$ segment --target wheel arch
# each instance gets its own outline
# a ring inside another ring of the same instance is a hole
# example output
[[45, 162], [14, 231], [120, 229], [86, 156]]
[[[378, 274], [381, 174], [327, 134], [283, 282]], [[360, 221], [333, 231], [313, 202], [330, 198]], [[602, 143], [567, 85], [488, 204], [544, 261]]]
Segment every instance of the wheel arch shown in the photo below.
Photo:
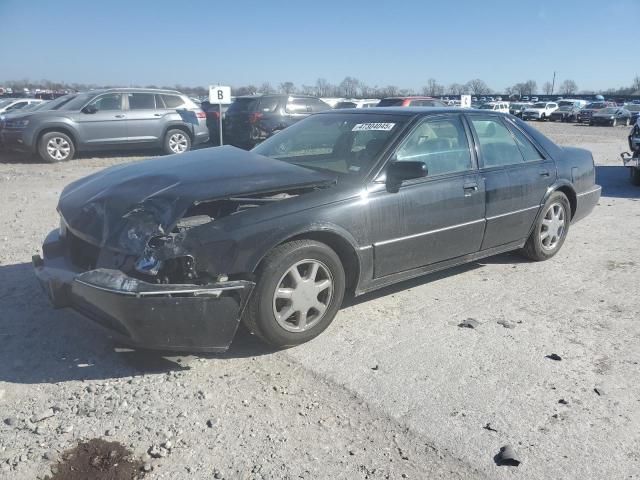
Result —
[[161, 142], [165, 143], [164, 142], [169, 131], [175, 129], [180, 130], [186, 133], [189, 137], [191, 142], [193, 143], [194, 139], [193, 133], [189, 127], [185, 125], [180, 123], [170, 124], [165, 127], [161, 138]]
[[35, 136], [36, 140], [34, 144], [34, 148], [37, 152], [40, 142], [43, 136], [48, 133], [54, 132], [58, 132], [63, 133], [69, 137], [73, 143], [74, 148], [77, 152], [79, 150], [79, 146], [76, 132], [70, 127], [66, 125], [55, 125], [51, 126], [46, 126], [38, 131]]
[[562, 192], [568, 198], [571, 209], [571, 218], [573, 219], [577, 209], [577, 195], [572, 185], [567, 182], [558, 185], [552, 190], [547, 195], [544, 200], [545, 202], [552, 193], [556, 191]]
[[354, 292], [359, 282], [361, 269], [361, 260], [354, 240], [349, 238], [347, 234], [338, 231], [334, 229], [324, 228], [322, 229], [313, 229], [291, 234], [282, 239], [265, 250], [254, 264], [252, 272], [256, 272], [269, 252], [278, 246], [291, 241], [300, 240], [314, 240], [325, 244], [334, 250], [340, 259], [343, 265], [345, 273], [346, 289], [349, 292]]

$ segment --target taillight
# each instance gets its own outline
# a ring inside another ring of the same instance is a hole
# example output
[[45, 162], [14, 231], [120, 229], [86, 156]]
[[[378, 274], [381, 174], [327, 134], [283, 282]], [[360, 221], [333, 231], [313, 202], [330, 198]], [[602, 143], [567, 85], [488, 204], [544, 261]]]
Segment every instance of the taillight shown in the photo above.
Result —
[[197, 111], [196, 113], [196, 117], [198, 118], [205, 119], [206, 117], [206, 113], [203, 111]]
[[249, 121], [251, 124], [256, 123], [262, 118], [263, 114], [259, 112], [253, 112], [255, 113], [251, 113], [249, 117]]
[[211, 118], [212, 119], [218, 120], [219, 118], [219, 112], [216, 111], [206, 112], [207, 117]]

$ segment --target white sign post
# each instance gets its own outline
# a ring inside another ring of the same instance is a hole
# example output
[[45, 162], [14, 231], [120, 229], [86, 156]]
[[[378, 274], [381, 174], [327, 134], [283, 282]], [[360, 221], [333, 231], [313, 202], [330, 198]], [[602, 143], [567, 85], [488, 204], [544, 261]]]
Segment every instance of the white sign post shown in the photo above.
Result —
[[209, 104], [218, 104], [219, 108], [218, 114], [219, 124], [219, 134], [220, 146], [224, 145], [223, 144], [222, 121], [222, 111], [221, 104], [228, 104], [232, 103], [231, 98], [231, 86], [215, 86], [211, 85], [209, 88]]
[[460, 103], [461, 108], [471, 108], [471, 95], [461, 95], [461, 105]]

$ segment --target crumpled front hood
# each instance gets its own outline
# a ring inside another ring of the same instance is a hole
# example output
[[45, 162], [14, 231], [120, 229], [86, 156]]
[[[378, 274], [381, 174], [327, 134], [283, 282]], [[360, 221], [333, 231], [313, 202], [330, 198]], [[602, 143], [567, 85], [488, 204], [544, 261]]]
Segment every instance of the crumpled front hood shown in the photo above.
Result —
[[62, 192], [57, 209], [67, 226], [74, 234], [95, 245], [129, 253], [141, 253], [150, 236], [167, 233], [192, 205], [205, 201], [237, 195], [267, 192], [289, 187], [299, 187], [330, 184], [335, 181], [333, 177], [308, 169], [228, 146], [196, 151], [112, 167], [69, 184]]

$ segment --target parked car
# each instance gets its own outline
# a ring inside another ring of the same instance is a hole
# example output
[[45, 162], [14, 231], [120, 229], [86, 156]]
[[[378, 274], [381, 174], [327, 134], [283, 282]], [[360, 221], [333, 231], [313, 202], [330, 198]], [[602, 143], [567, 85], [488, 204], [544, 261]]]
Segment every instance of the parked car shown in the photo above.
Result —
[[534, 104], [525, 110], [522, 115], [522, 120], [536, 120], [543, 121], [547, 120], [554, 111], [558, 109], [558, 105], [554, 102], [539, 102]]
[[592, 115], [597, 111], [607, 107], [616, 107], [612, 102], [597, 101], [588, 104], [583, 108], [582, 108], [578, 114], [577, 119], [578, 123], [589, 123]]
[[628, 104], [627, 104], [623, 107], [626, 109], [630, 112], [631, 116], [630, 122], [633, 126], [636, 123], [640, 115], [640, 104], [632, 103]]
[[238, 97], [231, 105], [225, 115], [225, 142], [243, 148], [249, 149], [269, 137], [308, 116], [312, 114], [332, 109], [331, 107], [317, 97], [301, 95], [271, 94], [270, 95]]
[[514, 102], [509, 105], [509, 113], [517, 117], [522, 118], [522, 115], [524, 111], [528, 108], [530, 108], [533, 104], [529, 102]]
[[4, 99], [0, 99], [0, 114], [7, 113], [19, 110], [29, 105], [34, 104], [41, 103], [43, 100], [32, 98], [8, 98]]
[[347, 100], [339, 102], [332, 108], [336, 109], [357, 108], [369, 108], [377, 106], [381, 100], [377, 99], [353, 99], [351, 100]]
[[57, 209], [62, 225], [45, 239], [42, 256], [33, 257], [34, 271], [56, 307], [72, 307], [134, 346], [176, 350], [226, 351], [241, 320], [256, 335], [276, 348], [296, 345], [316, 337], [332, 322], [347, 292], [359, 295], [397, 282], [516, 249], [532, 260], [548, 260], [561, 249], [571, 225], [590, 213], [600, 198], [591, 152], [578, 148], [558, 147], [537, 130], [513, 117], [488, 111], [443, 109], [374, 108], [323, 112], [301, 120], [248, 152], [229, 146], [115, 166], [72, 183], [62, 191]]
[[427, 96], [407, 96], [401, 97], [388, 97], [384, 98], [378, 103], [377, 107], [446, 107], [446, 105], [443, 101]]
[[206, 142], [209, 138], [205, 113], [187, 97], [179, 92], [169, 90], [118, 88], [92, 91], [75, 95], [71, 100], [54, 110], [28, 112], [7, 122], [2, 132], [4, 144], [15, 149], [36, 153], [46, 162], [58, 162], [72, 159], [77, 151], [123, 148], [153, 148], [162, 147], [165, 153], [184, 153], [194, 145]]
[[556, 110], [549, 115], [549, 120], [553, 121], [570, 122], [577, 122], [578, 115], [581, 109], [580, 107], [574, 104], [570, 103], [561, 106]]
[[623, 165], [629, 169], [630, 180], [633, 185], [640, 186], [640, 126], [636, 123], [631, 130], [628, 138], [628, 142], [631, 153], [625, 152], [621, 154]]
[[629, 126], [631, 122], [631, 113], [626, 109], [622, 107], [607, 107], [594, 112], [590, 118], [589, 125], [602, 125], [613, 126], [622, 125]]
[[531, 98], [531, 102], [533, 102], [534, 103], [539, 101], [539, 98], [536, 96], [532, 96]]
[[489, 110], [498, 112], [503, 113], [509, 113], [509, 105], [505, 102], [489, 102], [480, 106], [479, 109], [485, 110]]
[[529, 96], [522, 96], [521, 100], [527, 102], [531, 101], [530, 100]]

